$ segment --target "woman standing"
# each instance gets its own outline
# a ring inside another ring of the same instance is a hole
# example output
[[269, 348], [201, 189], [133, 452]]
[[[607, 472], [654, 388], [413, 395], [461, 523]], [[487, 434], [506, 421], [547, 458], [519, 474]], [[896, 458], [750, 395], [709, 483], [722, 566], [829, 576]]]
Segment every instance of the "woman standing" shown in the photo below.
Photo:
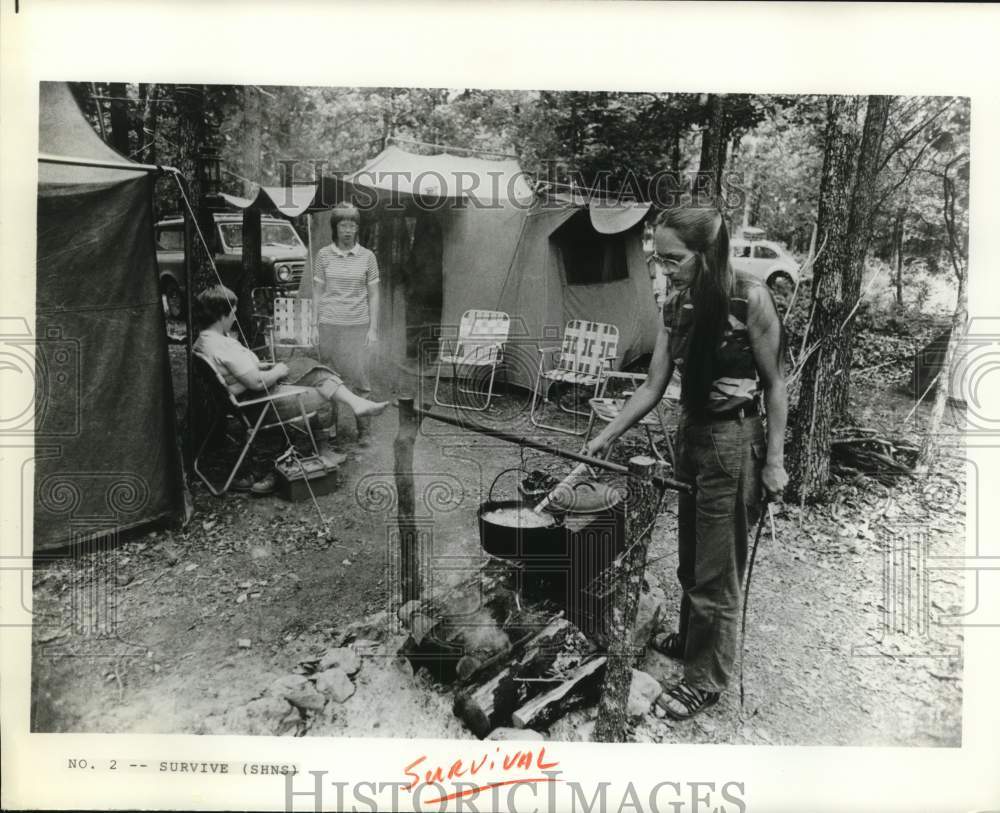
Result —
[[[715, 704], [728, 684], [736, 655], [742, 579], [746, 563], [748, 530], [762, 504], [761, 484], [770, 495], [780, 494], [788, 480], [782, 457], [788, 401], [782, 367], [783, 330], [769, 290], [752, 276], [733, 272], [729, 263], [729, 239], [723, 217], [715, 208], [674, 208], [659, 214], [654, 235], [657, 261], [662, 265], [670, 285], [662, 311], [663, 321], [646, 380], [612, 423], [587, 445], [587, 453], [597, 455], [659, 403], [676, 365], [681, 375], [681, 416], [677, 431], [677, 478], [694, 484], [694, 494], [680, 494], [678, 522], [679, 580], [683, 591], [678, 631], [658, 636], [653, 643], [661, 652], [684, 661], [684, 679], [657, 700], [671, 718], [682, 721]], [[766, 438], [758, 407], [761, 388], [767, 417]]]
[[[379, 341], [379, 269], [374, 253], [356, 242], [361, 216], [357, 208], [348, 203], [342, 203], [333, 208], [330, 221], [333, 241], [316, 253], [313, 281], [314, 304], [317, 315], [321, 359], [342, 374], [347, 384], [360, 396], [367, 397], [371, 391], [366, 364], [370, 349]], [[359, 445], [366, 446], [370, 443], [370, 417], [357, 416], [357, 434]], [[336, 420], [331, 429], [331, 441], [336, 437]]]

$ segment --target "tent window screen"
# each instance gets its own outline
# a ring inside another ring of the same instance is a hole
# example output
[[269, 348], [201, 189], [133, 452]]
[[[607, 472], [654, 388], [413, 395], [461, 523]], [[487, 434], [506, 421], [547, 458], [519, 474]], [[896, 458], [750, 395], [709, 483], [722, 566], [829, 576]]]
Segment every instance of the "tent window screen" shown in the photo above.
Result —
[[572, 285], [586, 285], [608, 283], [628, 278], [628, 268], [623, 234], [606, 235], [598, 233], [592, 226], [587, 212], [578, 212], [552, 235], [561, 256], [567, 284]]

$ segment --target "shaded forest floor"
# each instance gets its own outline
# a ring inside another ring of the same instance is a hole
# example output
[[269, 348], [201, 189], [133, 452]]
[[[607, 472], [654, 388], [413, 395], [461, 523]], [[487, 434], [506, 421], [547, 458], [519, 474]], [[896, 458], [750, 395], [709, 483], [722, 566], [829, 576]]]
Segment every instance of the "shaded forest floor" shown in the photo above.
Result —
[[[35, 732], [279, 733], [312, 735], [471, 738], [451, 712], [451, 694], [421, 673], [415, 676], [395, 653], [406, 636], [389, 614], [393, 574], [392, 442], [397, 430], [396, 411], [378, 417], [371, 449], [352, 451], [336, 491], [313, 504], [231, 494], [219, 500], [194, 485], [195, 517], [185, 530], [159, 531], [110, 549], [40, 564], [35, 570], [32, 723]], [[825, 505], [781, 506], [775, 511], [776, 540], [763, 537], [754, 571], [745, 661], [747, 701], [741, 712], [736, 684], [716, 709], [687, 724], [669, 724], [651, 712], [634, 720], [629, 739], [640, 741], [819, 745], [958, 746], [961, 742], [962, 668], [960, 628], [947, 623], [966, 607], [961, 573], [931, 571], [927, 604], [917, 607], [923, 555], [961, 555], [964, 546], [965, 464], [960, 431], [964, 414], [948, 409], [940, 467], [925, 481], [902, 479], [890, 489], [865, 478], [834, 483]], [[565, 463], [435, 422], [426, 422], [415, 449], [417, 508], [429, 535], [429, 590], [440, 590], [481, 563], [475, 511], [498, 474], [511, 466], [565, 472]], [[284, 707], [248, 704], [301, 664], [340, 644], [354, 648], [361, 660], [349, 698], [299, 719], [282, 718]], [[854, 378], [852, 412], [858, 423], [916, 441], [930, 405], [921, 405], [911, 422], [900, 425], [912, 406], [901, 369], [884, 368]], [[647, 578], [651, 590], [661, 593], [668, 623], [676, 619], [676, 498], [668, 492], [652, 537]], [[545, 731], [551, 739], [587, 740], [592, 729], [594, 709], [580, 709]], [[512, 395], [500, 400], [495, 415], [508, 432], [528, 431], [526, 399]], [[109, 619], [115, 635], [99, 639], [79, 633], [77, 626], [88, 613]], [[677, 666], [654, 652], [640, 666], [663, 681], [675, 674]], [[644, 439], [639, 434], [617, 445], [616, 458], [643, 452]], [[510, 497], [516, 478], [512, 472], [498, 480], [497, 491]], [[887, 633], [886, 624], [909, 628], [907, 634]], [[576, 451], [578, 439], [555, 440]]]

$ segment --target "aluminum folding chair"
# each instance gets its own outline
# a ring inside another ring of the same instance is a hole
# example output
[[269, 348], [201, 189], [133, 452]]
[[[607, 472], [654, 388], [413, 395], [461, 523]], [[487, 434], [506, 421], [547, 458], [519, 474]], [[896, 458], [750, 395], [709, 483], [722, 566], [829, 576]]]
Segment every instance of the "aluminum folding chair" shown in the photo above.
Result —
[[[617, 356], [619, 332], [615, 325], [574, 319], [566, 325], [561, 346], [557, 348], [539, 348], [539, 363], [530, 411], [531, 422], [536, 426], [572, 435], [582, 435], [586, 430], [578, 431], [542, 422], [541, 418], [549, 389], [553, 383], [563, 383], [592, 388], [596, 397], [602, 373], [610, 369]], [[560, 404], [558, 408], [567, 413], [590, 417], [590, 411], [566, 408]], [[554, 358], [552, 367], [546, 371], [546, 356], [551, 353], [559, 353]]]
[[[607, 371], [601, 375], [601, 382], [595, 396], [589, 400], [591, 415], [584, 439], [585, 444], [589, 441], [597, 421], [609, 423], [617, 417], [636, 387], [646, 380], [647, 374]], [[678, 380], [675, 376], [669, 384], [660, 402], [637, 423], [645, 432], [651, 454], [658, 460], [670, 463], [671, 467], [675, 467], [675, 458], [674, 449], [665, 419], [665, 413], [672, 411], [679, 401], [680, 393]], [[662, 434], [668, 451], [668, 457], [664, 457], [657, 447], [652, 434], [652, 428], [658, 428]], [[629, 387], [617, 396], [608, 395], [608, 384], [613, 381], [628, 381]], [[611, 450], [610, 445], [607, 450], [608, 455]]]
[[[471, 309], [465, 312], [460, 321], [458, 338], [454, 342], [454, 350], [449, 352], [449, 340], [442, 338], [436, 370], [434, 400], [440, 406], [477, 411], [485, 411], [491, 403], [496, 370], [503, 362], [504, 347], [509, 335], [510, 321], [509, 314], [499, 311]], [[459, 403], [456, 390], [469, 394], [480, 394], [477, 390], [462, 386], [458, 383], [462, 372], [467, 372], [471, 375], [488, 368], [489, 372], [485, 403], [480, 406]], [[444, 401], [439, 395], [441, 368], [446, 365], [452, 365], [453, 402]]]
[[[308, 388], [284, 386], [282, 391], [244, 399], [239, 398], [231, 393], [221, 373], [209, 359], [195, 351], [192, 356], [200, 371], [200, 376], [210, 390], [215, 414], [193, 461], [193, 470], [214, 496], [221, 496], [227, 492], [254, 441], [260, 432], [284, 426], [288, 426], [307, 435], [315, 456], [320, 455], [310, 423], [316, 412], [306, 410], [303, 399]], [[236, 461], [222, 485], [217, 487], [199, 467], [200, 460], [220, 421], [225, 421], [228, 415], [239, 419], [244, 435], [244, 441]], [[281, 420], [276, 407], [277, 402], [292, 398], [297, 399], [300, 414], [290, 419]]]
[[310, 349], [318, 347], [318, 330], [314, 317], [313, 300], [302, 298], [276, 297], [273, 300], [273, 315], [259, 317], [263, 331], [267, 337], [267, 344], [257, 350], [266, 348], [272, 362], [277, 361], [276, 347], [292, 350], [301, 348]]

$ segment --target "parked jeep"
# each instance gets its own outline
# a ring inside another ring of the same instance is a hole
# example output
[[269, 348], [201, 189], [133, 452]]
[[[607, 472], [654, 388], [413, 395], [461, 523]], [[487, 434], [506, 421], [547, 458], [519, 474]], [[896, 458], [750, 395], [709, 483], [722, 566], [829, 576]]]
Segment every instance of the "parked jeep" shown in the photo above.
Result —
[[[305, 268], [308, 250], [289, 221], [264, 215], [261, 219], [261, 262], [259, 276], [253, 287], [273, 287], [296, 291]], [[159, 271], [160, 288], [167, 314], [172, 318], [181, 318], [184, 313], [186, 282], [184, 263], [184, 223], [182, 218], [174, 217], [159, 221], [154, 227]], [[214, 218], [214, 234], [204, 236], [213, 248], [213, 258], [223, 285], [239, 292], [242, 273], [242, 213], [215, 213]]]

